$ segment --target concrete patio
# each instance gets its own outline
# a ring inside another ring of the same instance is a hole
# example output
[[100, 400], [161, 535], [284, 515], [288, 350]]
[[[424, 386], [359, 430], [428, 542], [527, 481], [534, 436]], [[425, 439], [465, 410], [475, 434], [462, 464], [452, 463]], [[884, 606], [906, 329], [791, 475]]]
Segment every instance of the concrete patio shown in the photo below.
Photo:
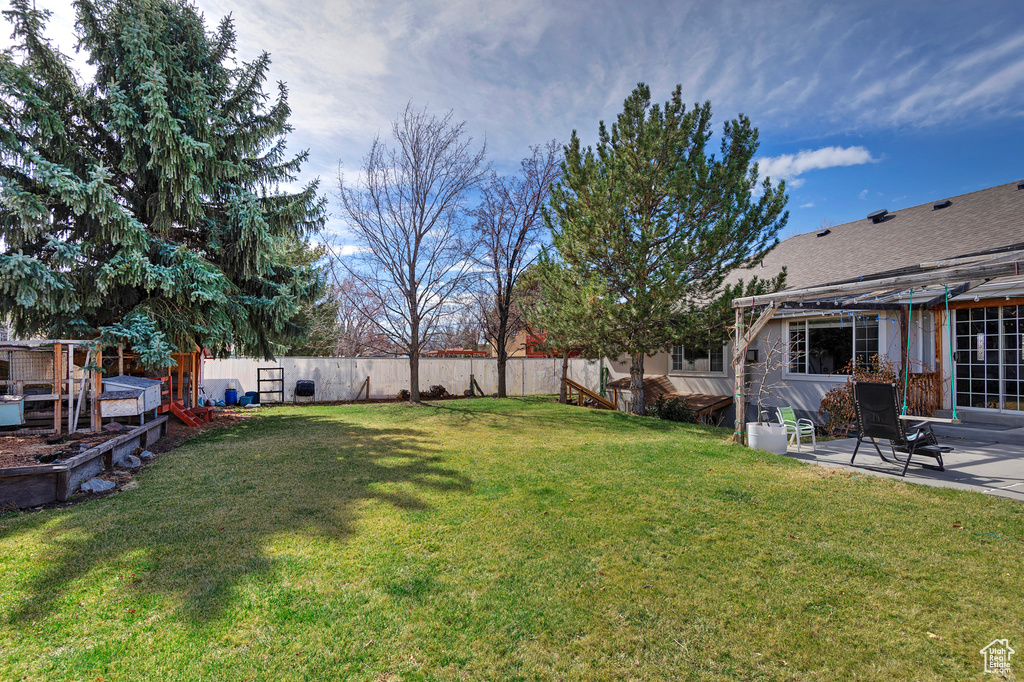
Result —
[[[971, 428], [968, 436], [938, 434], [940, 444], [953, 447], [954, 451], [944, 456], [945, 472], [939, 472], [918, 466], [915, 462], [934, 463], [930, 458], [914, 458], [904, 480], [908, 482], [934, 486], [965, 489], [1024, 502], [1024, 444], [999, 442], [1000, 432], [992, 430], [987, 438], [983, 429]], [[843, 467], [870, 475], [899, 478], [902, 467], [881, 460], [870, 442], [861, 445], [854, 464], [849, 463], [857, 442], [855, 437], [818, 443], [816, 451], [812, 451], [810, 443], [804, 443], [799, 451], [791, 444], [787, 455], [795, 458], [827, 466]], [[888, 442], [882, 441], [879, 446], [887, 457], [892, 457]]]

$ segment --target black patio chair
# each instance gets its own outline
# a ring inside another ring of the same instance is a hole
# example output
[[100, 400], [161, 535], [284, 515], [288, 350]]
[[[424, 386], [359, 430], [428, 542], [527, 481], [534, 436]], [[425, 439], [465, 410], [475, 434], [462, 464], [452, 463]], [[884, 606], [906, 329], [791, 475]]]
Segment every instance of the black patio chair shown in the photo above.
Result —
[[[902, 474], [904, 477], [914, 455], [935, 459], [936, 464], [925, 464], [918, 462], [922, 467], [944, 472], [942, 453], [953, 451], [952, 447], [939, 445], [930, 424], [926, 422], [911, 424], [900, 418], [899, 389], [895, 384], [870, 382], [854, 382], [853, 391], [858, 432], [856, 445], [851, 460], [851, 465], [862, 442], [869, 438], [883, 461], [904, 465]], [[888, 440], [893, 453], [891, 460], [883, 454], [875, 438]], [[902, 459], [897, 453], [902, 453], [906, 456]]]

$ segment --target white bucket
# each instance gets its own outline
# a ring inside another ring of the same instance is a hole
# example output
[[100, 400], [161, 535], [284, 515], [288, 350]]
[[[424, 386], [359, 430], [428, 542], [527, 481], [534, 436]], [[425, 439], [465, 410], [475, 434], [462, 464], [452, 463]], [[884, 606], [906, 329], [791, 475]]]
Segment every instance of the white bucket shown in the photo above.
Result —
[[786, 454], [788, 449], [788, 439], [785, 425], [766, 423], [747, 423], [747, 443], [749, 447], [764, 450], [776, 454]]

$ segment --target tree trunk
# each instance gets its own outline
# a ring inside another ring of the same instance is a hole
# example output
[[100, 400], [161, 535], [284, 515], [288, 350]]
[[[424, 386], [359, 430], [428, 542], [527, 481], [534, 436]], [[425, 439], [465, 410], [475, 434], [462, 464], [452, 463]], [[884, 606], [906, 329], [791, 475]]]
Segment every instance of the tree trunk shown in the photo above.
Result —
[[409, 404], [420, 404], [419, 379], [418, 373], [419, 365], [419, 344], [417, 339], [410, 346], [409, 364], [410, 366], [410, 387]]
[[497, 336], [495, 340], [497, 355], [497, 394], [498, 398], [507, 398], [507, 379], [506, 375], [507, 357], [507, 329], [503, 319], [499, 324], [499, 328]]
[[566, 404], [567, 400], [567, 386], [566, 382], [568, 373], [568, 359], [569, 361], [568, 350], [563, 351], [562, 378], [559, 397], [559, 402], [562, 404]]
[[643, 380], [644, 374], [644, 354], [640, 353], [632, 356], [632, 360], [630, 370], [630, 389], [632, 397], [631, 399], [630, 410], [633, 414], [640, 415], [646, 415], [646, 409]]
[[507, 385], [506, 375], [507, 357], [505, 353], [499, 350], [497, 360], [498, 385], [497, 390], [497, 394], [498, 398], [507, 398], [506, 384]]

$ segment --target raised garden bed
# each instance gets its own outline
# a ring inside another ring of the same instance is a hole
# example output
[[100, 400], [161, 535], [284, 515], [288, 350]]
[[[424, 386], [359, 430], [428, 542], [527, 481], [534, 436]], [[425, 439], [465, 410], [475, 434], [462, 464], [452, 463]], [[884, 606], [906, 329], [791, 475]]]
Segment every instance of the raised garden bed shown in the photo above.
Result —
[[0, 509], [30, 507], [66, 500], [78, 489], [82, 482], [91, 478], [104, 471], [108, 471], [137, 448], [145, 448], [158, 440], [166, 433], [168, 416], [164, 415], [151, 422], [105, 441], [59, 463], [4, 467], [0, 468]]

